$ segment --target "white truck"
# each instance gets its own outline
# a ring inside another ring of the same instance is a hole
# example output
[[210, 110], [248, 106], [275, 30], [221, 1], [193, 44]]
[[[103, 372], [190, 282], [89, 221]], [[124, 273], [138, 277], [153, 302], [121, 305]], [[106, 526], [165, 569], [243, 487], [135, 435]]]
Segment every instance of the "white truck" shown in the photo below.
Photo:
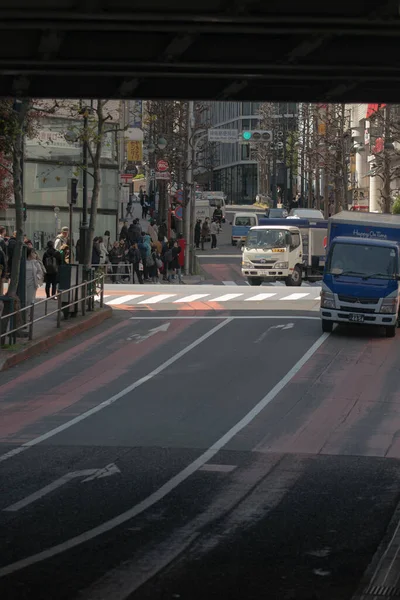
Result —
[[[282, 281], [288, 286], [300, 286], [303, 280], [314, 282], [322, 279], [325, 262], [325, 246], [327, 231], [327, 222], [322, 220], [312, 223], [307, 220], [297, 220], [292, 224], [286, 219], [259, 219], [259, 225], [250, 229], [243, 247], [242, 258], [242, 273], [250, 285], [255, 286], [261, 285], [262, 281]], [[265, 220], [269, 225], [264, 225]]]

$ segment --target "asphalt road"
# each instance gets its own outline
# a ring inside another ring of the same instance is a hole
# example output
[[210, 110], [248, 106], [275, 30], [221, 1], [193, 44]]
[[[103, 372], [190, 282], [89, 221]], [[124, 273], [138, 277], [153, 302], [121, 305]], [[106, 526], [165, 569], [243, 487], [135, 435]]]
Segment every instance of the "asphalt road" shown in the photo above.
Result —
[[[399, 501], [400, 467], [400, 394], [398, 390], [399, 341], [384, 339], [379, 331], [360, 328], [322, 335], [316, 311], [287, 307], [285, 311], [271, 306], [268, 310], [242, 309], [200, 314], [188, 311], [121, 310], [93, 334], [84, 333], [49, 353], [2, 374], [0, 406], [0, 597], [10, 599], [66, 600], [203, 598], [242, 598], [351, 600], [385, 535], [391, 536], [391, 521]], [[398, 558], [389, 561], [393, 585], [397, 585]]]

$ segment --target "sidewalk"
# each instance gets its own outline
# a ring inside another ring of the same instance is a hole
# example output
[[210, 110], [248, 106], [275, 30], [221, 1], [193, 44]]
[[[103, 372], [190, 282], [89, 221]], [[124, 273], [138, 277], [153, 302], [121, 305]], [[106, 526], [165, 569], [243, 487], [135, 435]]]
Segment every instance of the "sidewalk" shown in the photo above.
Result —
[[[97, 301], [95, 311], [89, 312], [84, 316], [70, 317], [66, 320], [62, 314], [61, 320], [61, 327], [57, 329], [57, 314], [50, 315], [45, 317], [45, 307], [46, 303], [42, 303], [35, 307], [35, 318], [46, 317], [33, 324], [33, 338], [31, 342], [27, 337], [17, 337], [16, 344], [10, 347], [8, 337], [6, 337], [4, 348], [0, 348], [0, 372], [14, 366], [27, 359], [38, 355], [59, 343], [68, 339], [79, 333], [83, 332], [95, 327], [112, 316], [112, 311], [111, 307], [106, 306], [100, 309]], [[57, 309], [57, 302], [50, 299], [47, 303], [47, 313], [50, 313]]]

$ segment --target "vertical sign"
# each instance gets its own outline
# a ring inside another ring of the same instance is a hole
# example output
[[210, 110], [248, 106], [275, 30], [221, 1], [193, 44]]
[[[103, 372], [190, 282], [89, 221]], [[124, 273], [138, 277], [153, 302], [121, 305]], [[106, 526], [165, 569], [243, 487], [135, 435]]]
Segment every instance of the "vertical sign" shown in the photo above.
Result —
[[127, 159], [128, 162], [141, 162], [143, 159], [143, 149], [141, 141], [126, 141]]

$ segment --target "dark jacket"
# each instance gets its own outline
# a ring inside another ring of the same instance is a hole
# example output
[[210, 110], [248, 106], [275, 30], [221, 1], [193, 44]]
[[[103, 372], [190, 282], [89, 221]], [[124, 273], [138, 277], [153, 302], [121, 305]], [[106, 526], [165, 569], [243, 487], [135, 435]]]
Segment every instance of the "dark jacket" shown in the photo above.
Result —
[[[53, 248], [48, 248], [43, 255], [42, 261], [45, 268], [46, 268], [46, 263], [47, 259], [54, 256], [56, 260], [57, 265], [58, 269], [59, 267], [62, 263], [62, 258], [60, 252], [57, 251]], [[47, 274], [46, 272], [45, 278], [52, 278], [57, 273], [53, 274]]]
[[120, 247], [116, 248], [114, 247], [110, 250], [109, 255], [109, 257], [111, 264], [117, 264], [123, 261], [124, 255], [124, 249]]
[[11, 237], [8, 242], [8, 246], [7, 250], [8, 250], [7, 254], [8, 258], [8, 269], [11, 274], [12, 262], [13, 255], [15, 248], [16, 244], [16, 240], [17, 241], [15, 237]]
[[94, 242], [93, 244], [92, 251], [92, 265], [99, 265], [100, 263], [100, 259], [101, 255], [100, 246], [98, 242]]
[[179, 246], [177, 247], [174, 246], [172, 249], [172, 254], [173, 258], [171, 263], [170, 264], [170, 268], [173, 269], [178, 269], [180, 268], [179, 261], [179, 254], [181, 253], [181, 249]]
[[129, 262], [135, 265], [139, 264], [141, 260], [141, 254], [139, 249], [137, 248], [130, 248], [130, 249], [128, 253], [128, 258]]

